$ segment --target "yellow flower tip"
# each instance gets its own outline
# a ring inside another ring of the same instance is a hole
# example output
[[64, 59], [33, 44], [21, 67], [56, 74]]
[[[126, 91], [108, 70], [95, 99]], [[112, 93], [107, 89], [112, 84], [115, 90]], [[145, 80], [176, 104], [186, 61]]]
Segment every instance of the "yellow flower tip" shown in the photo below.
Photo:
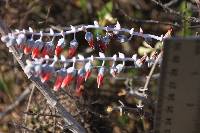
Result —
[[113, 111], [113, 108], [110, 106], [108, 106], [106, 110], [109, 114], [110, 113]]

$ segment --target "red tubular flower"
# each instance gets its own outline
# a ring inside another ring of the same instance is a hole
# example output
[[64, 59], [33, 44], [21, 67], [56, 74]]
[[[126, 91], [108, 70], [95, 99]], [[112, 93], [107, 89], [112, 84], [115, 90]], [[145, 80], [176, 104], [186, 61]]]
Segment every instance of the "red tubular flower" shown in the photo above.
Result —
[[55, 51], [55, 55], [58, 56], [60, 55], [63, 49], [62, 46], [58, 46], [57, 44]]
[[37, 40], [35, 42], [33, 46], [32, 57], [33, 58], [38, 58], [40, 56], [40, 52], [44, 46], [44, 42], [42, 40], [43, 34], [44, 33], [40, 32], [41, 34], [40, 38]]
[[37, 47], [33, 49], [32, 54], [32, 58], [38, 58], [40, 53], [40, 51], [38, 47]]
[[94, 40], [92, 38], [89, 42], [88, 40], [88, 43], [90, 47], [90, 48], [94, 49]]
[[54, 89], [53, 87], [54, 91], [58, 91], [59, 90], [64, 79], [64, 77], [60, 75], [58, 75], [54, 85]]
[[102, 52], [106, 52], [105, 51], [107, 48], [108, 43], [109, 45], [110, 40], [110, 36], [106, 34], [106, 36], [104, 36], [99, 44], [99, 47]]
[[28, 39], [26, 45], [24, 47], [24, 54], [28, 55], [29, 54], [31, 53], [33, 46], [34, 48], [35, 42], [33, 39], [33, 37], [30, 39]]
[[60, 55], [63, 50], [66, 43], [65, 42], [65, 38], [64, 37], [60, 39], [59, 39], [58, 43], [55, 49], [55, 54], [56, 56], [60, 56]]
[[79, 69], [77, 78], [76, 87], [76, 92], [78, 95], [76, 96], [80, 96], [81, 92], [81, 88], [84, 82], [85, 76], [85, 68], [80, 68], [82, 69]]
[[41, 57], [45, 57], [45, 55], [48, 55], [48, 50], [46, 46], [45, 46], [42, 51], [41, 53]]
[[64, 79], [61, 86], [63, 88], [66, 86], [70, 85], [70, 84], [74, 78], [75, 77], [71, 74], [67, 74], [67, 75]]
[[58, 70], [57, 74], [57, 78], [55, 82], [53, 90], [54, 88], [54, 91], [58, 91], [60, 88], [64, 79], [67, 72], [65, 68], [61, 68], [63, 69]]
[[29, 54], [31, 53], [32, 48], [26, 45], [24, 48], [24, 54], [28, 55]]
[[76, 72], [75, 68], [73, 67], [71, 67], [67, 69], [67, 74], [64, 79], [61, 86], [63, 89], [65, 86], [69, 86], [73, 79], [74, 79]]
[[97, 43], [99, 48], [101, 52], [105, 52], [105, 49], [108, 47], [106, 45], [102, 40], [101, 36], [97, 34]]
[[98, 74], [97, 79], [98, 88], [101, 88], [99, 87], [103, 85], [104, 74], [105, 68], [103, 67], [101, 67]]
[[44, 72], [42, 73], [41, 74], [41, 82], [44, 83], [49, 80], [51, 76], [51, 72]]
[[93, 34], [90, 32], [86, 32], [85, 37], [86, 40], [91, 48], [94, 49], [94, 43]]
[[103, 86], [103, 80], [104, 78], [102, 74], [99, 74], [97, 77], [97, 81], [98, 87], [99, 89], [102, 84]]
[[84, 67], [85, 71], [85, 81], [90, 77], [91, 73], [91, 71], [93, 67], [90, 61], [86, 63]]
[[75, 56], [76, 54], [76, 50], [78, 49], [74, 47], [70, 47], [68, 50], [68, 58], [71, 58]]
[[43, 83], [49, 80], [50, 80], [51, 77], [55, 70], [54, 69], [54, 61], [51, 65], [45, 64], [43, 64], [40, 71], [41, 71], [40, 76], [42, 84]]
[[70, 48], [68, 50], [68, 58], [71, 58], [75, 56], [78, 45], [78, 43], [76, 39], [74, 38], [70, 43]]
[[41, 52], [41, 56], [44, 57], [45, 57], [45, 55], [53, 56], [54, 54], [55, 45], [54, 42], [55, 39], [54, 32], [51, 28], [50, 31], [51, 35], [53, 35], [52, 40], [48, 42], [46, 42]]
[[92, 72], [88, 70], [85, 75], [85, 81], [90, 77], [91, 73]]
[[101, 42], [100, 41], [99, 46], [101, 52], [105, 52], [106, 48], [107, 50], [107, 45], [105, 43]]

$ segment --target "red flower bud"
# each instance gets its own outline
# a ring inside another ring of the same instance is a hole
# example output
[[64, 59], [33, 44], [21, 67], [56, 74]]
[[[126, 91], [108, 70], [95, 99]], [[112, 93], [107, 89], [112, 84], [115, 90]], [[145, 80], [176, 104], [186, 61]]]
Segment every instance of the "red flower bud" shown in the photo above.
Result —
[[38, 58], [40, 53], [39, 48], [37, 47], [33, 49], [32, 54], [32, 58]]
[[44, 57], [46, 56], [44, 55], [48, 55], [48, 51], [47, 47], [44, 47], [41, 53], [41, 56]]
[[61, 45], [59, 47], [57, 44], [55, 51], [55, 55], [58, 56], [60, 55], [63, 49]]
[[60, 88], [64, 79], [64, 76], [60, 75], [58, 75], [54, 85], [54, 89], [53, 87], [54, 91], [58, 91]]
[[76, 49], [78, 48], [74, 47], [70, 47], [68, 50], [68, 58], [71, 58], [75, 56], [76, 54]]
[[75, 40], [75, 36], [74, 38], [70, 43], [70, 47], [68, 51], [68, 58], [73, 58], [71, 57], [75, 56], [78, 45], [78, 43], [76, 39]]
[[105, 43], [101, 42], [100, 41], [99, 46], [101, 52], [105, 52], [106, 48], [107, 50], [107, 45]]
[[85, 81], [90, 77], [91, 73], [91, 71], [93, 67], [90, 61], [86, 63], [84, 67], [85, 71]]
[[94, 42], [92, 38], [89, 42], [88, 40], [89, 47], [90, 45], [90, 48], [94, 49]]
[[86, 32], [85, 37], [85, 38], [88, 43], [90, 47], [94, 49], [94, 43], [93, 34], [90, 32]]
[[98, 88], [103, 85], [103, 81], [104, 77], [103, 78], [105, 69], [104, 67], [101, 67], [99, 70], [98, 74], [97, 79]]
[[41, 82], [44, 83], [50, 79], [51, 75], [51, 73], [49, 72], [43, 72], [41, 75]]
[[91, 71], [87, 71], [85, 75], [85, 81], [90, 77], [91, 73]]
[[32, 48], [28, 46], [25, 46], [24, 49], [24, 54], [28, 55], [29, 54], [31, 53]]
[[99, 87], [103, 85], [103, 80], [104, 78], [102, 74], [100, 74], [97, 76], [97, 80], [98, 88], [101, 88]]
[[69, 86], [72, 81], [74, 78], [75, 77], [71, 74], [67, 74], [67, 75], [64, 79], [61, 86], [63, 89], [65, 86]]

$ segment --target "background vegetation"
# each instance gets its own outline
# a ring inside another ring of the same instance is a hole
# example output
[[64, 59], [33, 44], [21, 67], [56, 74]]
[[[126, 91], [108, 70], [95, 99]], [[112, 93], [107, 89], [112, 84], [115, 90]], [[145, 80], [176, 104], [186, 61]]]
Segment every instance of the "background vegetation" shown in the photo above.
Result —
[[[59, 31], [67, 26], [85, 24], [92, 24], [94, 20], [98, 21], [100, 25], [114, 25], [118, 20], [122, 27], [126, 28], [130, 28], [134, 27], [138, 32], [141, 26], [145, 33], [149, 33], [157, 35], [165, 34], [169, 28], [173, 28], [173, 36], [181, 36], [198, 35], [200, 21], [198, 18], [200, 12], [199, 8], [200, 4], [198, 0], [184, 0], [180, 1], [176, 0], [161, 0], [158, 2], [154, 0], [0, 0], [0, 16], [11, 29], [21, 29], [31, 27], [36, 30], [52, 28]], [[96, 83], [96, 77], [95, 72], [85, 85], [83, 97], [80, 99], [70, 97], [70, 92], [62, 91], [56, 94], [61, 102], [74, 117], [86, 128], [88, 132], [109, 132], [122, 133], [126, 132], [131, 133], [148, 132], [152, 130], [153, 124], [153, 119], [157, 87], [159, 69], [155, 71], [155, 76], [149, 86], [148, 99], [150, 104], [145, 105], [145, 112], [133, 112], [136, 107], [137, 98], [124, 93], [128, 86], [135, 88], [143, 86], [145, 82], [145, 77], [150, 72], [147, 67], [142, 69], [137, 69], [125, 70], [120, 76], [120, 78], [114, 79], [109, 75], [106, 75], [106, 79], [103, 87], [98, 89]], [[8, 49], [1, 43], [0, 48], [0, 132], [19, 132], [23, 131], [32, 132], [59, 132], [63, 130], [62, 123], [63, 121], [54, 109], [50, 108], [41, 94], [37, 89], [32, 89], [31, 83], [27, 78], [19, 66], [8, 51]], [[121, 44], [114, 42], [111, 43], [106, 53], [108, 55], [112, 55], [118, 52], [122, 52], [131, 57], [134, 53], [138, 53], [138, 48], [141, 47], [144, 40], [138, 37], [134, 37], [131, 41]], [[83, 40], [83, 35], [76, 38], [82, 43], [79, 49], [79, 53], [84, 55], [97, 54], [97, 50], [92, 53], [88, 49], [87, 43]], [[118, 110], [110, 113], [107, 109], [109, 106], [113, 107], [120, 106], [119, 100], [123, 102], [127, 107], [122, 116]], [[20, 100], [20, 104], [4, 115], [3, 114], [10, 105], [15, 102], [26, 89], [31, 90], [26, 93], [22, 100]], [[157, 43], [153, 42], [147, 42], [153, 47]]]

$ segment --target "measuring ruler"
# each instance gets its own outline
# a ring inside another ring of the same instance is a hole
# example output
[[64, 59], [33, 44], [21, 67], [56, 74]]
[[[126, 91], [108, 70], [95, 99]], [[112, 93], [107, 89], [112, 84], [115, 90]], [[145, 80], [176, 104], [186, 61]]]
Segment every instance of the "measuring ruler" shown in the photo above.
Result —
[[187, 38], [183, 39], [172, 39], [164, 41], [164, 49], [163, 60], [161, 70], [161, 76], [159, 88], [158, 93], [158, 100], [155, 117], [154, 126], [154, 133], [200, 133], [200, 39], [194, 38]]

